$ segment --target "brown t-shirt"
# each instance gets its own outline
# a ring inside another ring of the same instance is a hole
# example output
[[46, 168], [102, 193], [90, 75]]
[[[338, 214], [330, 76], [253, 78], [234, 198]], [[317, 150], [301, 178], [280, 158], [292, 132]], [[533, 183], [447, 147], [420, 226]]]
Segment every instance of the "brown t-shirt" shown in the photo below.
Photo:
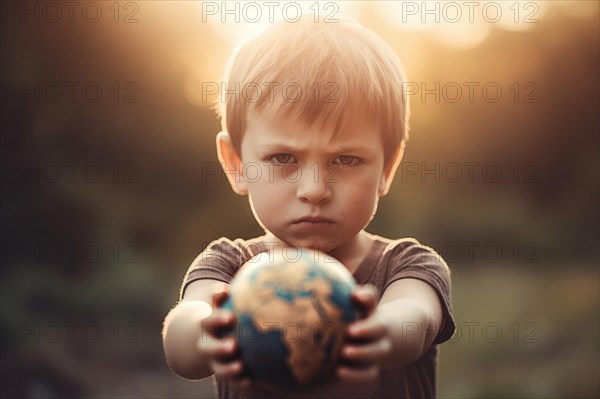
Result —
[[[225, 381], [216, 380], [219, 398], [336, 398], [391, 398], [395, 399], [408, 398], [434, 398], [438, 345], [452, 337], [455, 328], [450, 299], [450, 270], [442, 258], [432, 249], [422, 245], [413, 239], [403, 239], [392, 241], [374, 235], [375, 241], [367, 255], [353, 274], [358, 284], [371, 284], [378, 288], [379, 300], [387, 287], [393, 282], [403, 278], [415, 278], [430, 284], [439, 296], [443, 315], [442, 325], [430, 349], [417, 361], [404, 367], [384, 370], [377, 381], [372, 383], [350, 384], [334, 380], [305, 391], [287, 396], [271, 393], [255, 388], [245, 392], [234, 391]], [[188, 270], [181, 289], [180, 298], [191, 282], [201, 279], [212, 279], [229, 283], [242, 265], [253, 256], [268, 249], [259, 241], [231, 240], [222, 238], [213, 242], [197, 257]]]

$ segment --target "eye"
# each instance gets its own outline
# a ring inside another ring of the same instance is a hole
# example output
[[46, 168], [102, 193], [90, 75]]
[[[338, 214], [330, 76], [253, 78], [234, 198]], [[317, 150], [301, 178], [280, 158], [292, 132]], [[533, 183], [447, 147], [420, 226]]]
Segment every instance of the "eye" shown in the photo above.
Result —
[[285, 164], [293, 162], [295, 160], [293, 156], [289, 154], [281, 153], [283, 154], [276, 154], [270, 157], [269, 161], [279, 164]]
[[337, 157], [336, 158], [333, 162], [335, 164], [343, 166], [356, 166], [360, 164], [361, 160], [357, 157], [344, 155], [341, 155]]

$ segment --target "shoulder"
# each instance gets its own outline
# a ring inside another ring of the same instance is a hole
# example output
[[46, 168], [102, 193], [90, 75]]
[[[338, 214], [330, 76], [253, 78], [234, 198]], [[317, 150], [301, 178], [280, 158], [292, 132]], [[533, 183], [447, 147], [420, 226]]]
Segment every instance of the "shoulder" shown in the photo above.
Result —
[[375, 245], [379, 245], [383, 247], [382, 256], [385, 257], [397, 260], [402, 259], [408, 259], [417, 260], [422, 257], [424, 261], [437, 262], [447, 267], [446, 263], [442, 257], [432, 248], [419, 242], [417, 239], [411, 237], [395, 239], [391, 239], [375, 235], [371, 235]]
[[232, 240], [226, 237], [222, 237], [209, 243], [205, 248], [194, 260], [189, 267], [185, 276], [180, 292], [180, 298], [182, 298], [188, 285], [197, 280], [206, 279], [219, 281], [229, 283], [241, 266], [258, 253], [264, 251], [266, 248], [259, 237], [248, 240], [237, 238]]
[[227, 263], [239, 266], [254, 256], [267, 249], [263, 243], [262, 237], [258, 237], [248, 240], [240, 238], [230, 239], [226, 237], [222, 237], [209, 243], [206, 247], [196, 258], [192, 263], [191, 268], [199, 267], [204, 264], [219, 263]]
[[450, 270], [444, 259], [432, 248], [421, 243], [415, 238], [407, 238], [391, 239], [378, 236], [372, 236], [375, 242], [374, 245], [380, 245], [380, 255], [378, 261], [381, 268], [385, 270], [386, 279], [393, 280], [400, 277], [416, 277], [426, 280], [441, 280], [445, 286], [450, 282]]
[[436, 293], [440, 301], [443, 323], [434, 343], [440, 343], [450, 338], [454, 332], [455, 326], [451, 303], [451, 276], [450, 269], [442, 257], [432, 248], [422, 244], [414, 238], [405, 238], [393, 240], [378, 237], [380, 242], [385, 245], [384, 253], [382, 261], [386, 264], [386, 277], [383, 292], [394, 282], [404, 279], [414, 279], [428, 284]]

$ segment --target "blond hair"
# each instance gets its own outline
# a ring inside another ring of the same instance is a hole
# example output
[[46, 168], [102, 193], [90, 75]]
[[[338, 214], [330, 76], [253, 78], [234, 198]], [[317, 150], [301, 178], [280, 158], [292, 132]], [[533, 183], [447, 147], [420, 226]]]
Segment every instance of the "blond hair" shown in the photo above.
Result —
[[352, 19], [344, 18], [332, 23], [314, 22], [312, 15], [305, 15], [296, 23], [283, 21], [276, 23], [260, 35], [242, 44], [234, 50], [226, 68], [225, 79], [227, 89], [224, 103], [219, 103], [217, 111], [221, 119], [222, 129], [229, 132], [234, 149], [241, 155], [241, 143], [248, 115], [297, 117], [309, 126], [315, 123], [333, 128], [335, 135], [342, 134], [345, 129], [358, 121], [376, 124], [382, 133], [384, 146], [384, 158], [386, 162], [408, 138], [409, 107], [404, 91], [405, 74], [398, 58], [382, 39]]

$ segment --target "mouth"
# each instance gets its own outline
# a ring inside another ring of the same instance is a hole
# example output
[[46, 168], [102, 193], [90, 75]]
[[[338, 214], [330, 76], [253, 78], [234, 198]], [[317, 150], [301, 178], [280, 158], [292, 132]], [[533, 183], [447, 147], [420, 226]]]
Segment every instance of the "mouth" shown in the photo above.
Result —
[[293, 221], [292, 224], [297, 225], [328, 225], [336, 223], [333, 220], [322, 217], [302, 217], [304, 218], [300, 218]]

